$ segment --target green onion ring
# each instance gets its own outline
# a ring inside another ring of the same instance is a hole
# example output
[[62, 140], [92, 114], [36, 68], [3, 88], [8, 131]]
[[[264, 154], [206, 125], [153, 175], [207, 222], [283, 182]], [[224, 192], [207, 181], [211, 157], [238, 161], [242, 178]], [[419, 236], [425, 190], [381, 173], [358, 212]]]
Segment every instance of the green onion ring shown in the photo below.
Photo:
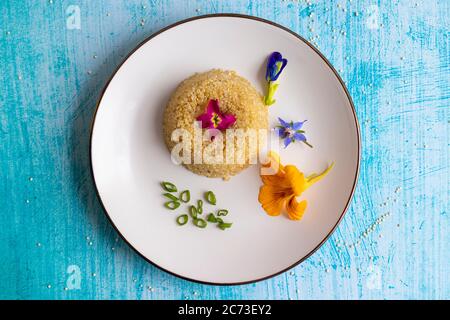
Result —
[[216, 205], [216, 198], [215, 194], [211, 191], [209, 191], [205, 193], [205, 198], [207, 202], [213, 205]]
[[173, 183], [169, 182], [162, 182], [161, 185], [164, 190], [170, 192], [177, 192], [177, 188]]
[[204, 213], [203, 212], [203, 202], [202, 200], [198, 200], [197, 203], [197, 212], [200, 214]]
[[197, 210], [195, 206], [190, 206], [189, 211], [192, 218], [195, 219], [197, 218]]
[[224, 209], [220, 209], [219, 211], [218, 209], [217, 215], [220, 216], [224, 216], [228, 215], [228, 210]]
[[179, 198], [182, 202], [186, 203], [190, 201], [190, 191], [188, 190], [184, 190], [184, 191], [180, 193]]
[[223, 223], [219, 223], [218, 226], [221, 230], [224, 230], [228, 228], [231, 228], [232, 224], [233, 223], [229, 223], [221, 222]]
[[178, 198], [173, 195], [170, 193], [165, 193], [162, 195], [173, 201], [178, 202]]
[[181, 226], [186, 224], [188, 222], [189, 218], [187, 214], [183, 214], [183, 215], [178, 216], [176, 220], [177, 224]]
[[171, 201], [164, 203], [164, 205], [167, 209], [171, 210], [175, 210], [176, 209], [180, 206], [180, 202], [176, 201]]
[[206, 228], [207, 224], [208, 223], [204, 220], [199, 218], [200, 219], [194, 219], [194, 225], [200, 228]]
[[217, 220], [213, 213], [210, 213], [207, 217], [207, 221], [213, 223], [217, 223]]

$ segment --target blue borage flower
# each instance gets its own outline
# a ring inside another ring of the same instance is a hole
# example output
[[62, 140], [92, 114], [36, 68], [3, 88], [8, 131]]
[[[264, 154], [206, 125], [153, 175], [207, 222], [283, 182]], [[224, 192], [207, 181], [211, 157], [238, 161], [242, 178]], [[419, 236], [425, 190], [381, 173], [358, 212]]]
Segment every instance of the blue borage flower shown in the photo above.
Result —
[[283, 139], [285, 148], [291, 143], [296, 141], [300, 141], [312, 148], [313, 146], [307, 142], [306, 136], [304, 135], [305, 131], [301, 130], [306, 120], [302, 122], [292, 122], [294, 121], [287, 122], [280, 118], [278, 118], [280, 125], [276, 126], [278, 130], [279, 137]]
[[265, 95], [264, 103], [269, 106], [275, 103], [274, 95], [279, 85], [277, 82], [278, 78], [283, 70], [286, 66], [288, 61], [282, 57], [281, 53], [277, 52], [273, 52], [268, 59], [266, 73], [266, 80], [268, 83], [268, 91], [266, 97]]

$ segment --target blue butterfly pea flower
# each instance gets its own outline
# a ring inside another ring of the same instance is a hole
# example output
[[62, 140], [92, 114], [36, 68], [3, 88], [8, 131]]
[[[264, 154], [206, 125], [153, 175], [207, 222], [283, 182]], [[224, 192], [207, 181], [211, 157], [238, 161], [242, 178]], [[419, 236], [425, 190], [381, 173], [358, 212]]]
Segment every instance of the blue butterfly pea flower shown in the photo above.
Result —
[[282, 57], [281, 53], [277, 52], [273, 52], [269, 57], [267, 65], [266, 76], [266, 81], [270, 82], [273, 81], [277, 81], [278, 78], [283, 70], [286, 66], [288, 61]]
[[281, 53], [277, 52], [273, 52], [268, 59], [266, 73], [266, 80], [268, 83], [268, 91], [264, 99], [265, 105], [269, 106], [275, 103], [274, 95], [279, 85], [277, 81], [280, 75], [286, 66], [288, 61], [282, 57]]

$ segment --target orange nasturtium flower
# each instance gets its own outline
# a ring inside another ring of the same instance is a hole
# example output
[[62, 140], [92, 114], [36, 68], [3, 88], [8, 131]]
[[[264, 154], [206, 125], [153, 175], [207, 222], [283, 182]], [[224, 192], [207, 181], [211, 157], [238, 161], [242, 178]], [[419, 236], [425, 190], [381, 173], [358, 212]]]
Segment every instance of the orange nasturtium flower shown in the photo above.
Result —
[[283, 166], [277, 153], [270, 151], [269, 156], [270, 162], [262, 167], [273, 168], [274, 166], [278, 168], [274, 174], [266, 175], [261, 174], [261, 178], [264, 185], [260, 189], [258, 200], [268, 215], [275, 216], [280, 215], [284, 208], [291, 220], [300, 220], [305, 212], [307, 205], [306, 199], [298, 202], [296, 198], [312, 185], [322, 179], [333, 167], [334, 163], [330, 166], [322, 173], [318, 175], [314, 174], [305, 177], [303, 173], [294, 166], [290, 165]]

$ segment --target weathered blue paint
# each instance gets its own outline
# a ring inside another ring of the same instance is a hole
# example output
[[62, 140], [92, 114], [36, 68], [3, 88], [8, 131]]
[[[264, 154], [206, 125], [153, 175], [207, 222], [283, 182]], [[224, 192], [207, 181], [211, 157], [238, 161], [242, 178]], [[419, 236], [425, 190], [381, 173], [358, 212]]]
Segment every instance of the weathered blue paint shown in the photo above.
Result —
[[[231, 299], [246, 298], [307, 299], [316, 298], [345, 299], [349, 298], [426, 299], [450, 299], [449, 161], [450, 49], [449, 43], [450, 2], [443, 0], [412, 1], [346, 0], [305, 2], [272, 0], [258, 1], [231, 0], [191, 1], [159, 0], [95, 1], [82, 0], [24, 1], [5, 0], [0, 2], [0, 261], [0, 298], [99, 299]], [[89, 172], [88, 147], [91, 121], [98, 94], [113, 70], [135, 45], [157, 30], [181, 19], [201, 14], [219, 12], [245, 13], [269, 19], [288, 27], [317, 44], [342, 75], [354, 99], [362, 131], [362, 157], [360, 181], [351, 208], [335, 234], [315, 255], [292, 271], [261, 283], [231, 287], [214, 287], [187, 282], [167, 274], [146, 263], [121, 241], [103, 214]]]

